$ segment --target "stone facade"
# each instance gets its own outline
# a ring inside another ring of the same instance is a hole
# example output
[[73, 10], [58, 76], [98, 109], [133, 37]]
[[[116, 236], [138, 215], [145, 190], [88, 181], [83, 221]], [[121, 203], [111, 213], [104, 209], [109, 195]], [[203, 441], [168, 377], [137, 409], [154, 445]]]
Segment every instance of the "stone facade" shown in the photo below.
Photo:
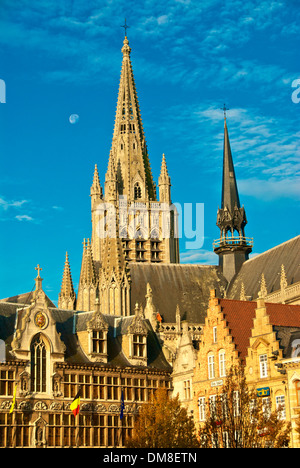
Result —
[[[134, 420], [143, 404], [149, 400], [157, 388], [165, 388], [172, 392], [171, 369], [165, 358], [156, 335], [141, 309], [136, 310], [136, 314], [130, 317], [113, 317], [103, 315], [96, 303], [95, 311], [78, 313], [72, 311], [49, 308], [39, 271], [31, 304], [20, 305], [2, 302], [2, 311], [6, 311], [6, 326], [1, 328], [1, 334], [5, 339], [6, 347], [0, 363], [0, 447], [120, 447], [132, 432]], [[69, 405], [81, 388], [81, 402], [79, 416], [74, 417]], [[124, 418], [120, 420], [121, 391], [124, 397]], [[14, 409], [10, 414], [15, 387], [16, 397]]]

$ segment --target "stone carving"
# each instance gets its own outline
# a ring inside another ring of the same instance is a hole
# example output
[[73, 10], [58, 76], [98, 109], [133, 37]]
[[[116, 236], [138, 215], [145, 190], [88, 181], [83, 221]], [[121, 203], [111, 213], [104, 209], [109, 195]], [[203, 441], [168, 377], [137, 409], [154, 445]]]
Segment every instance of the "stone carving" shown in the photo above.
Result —
[[42, 401], [37, 402], [34, 406], [34, 409], [35, 411], [46, 410], [48, 409], [48, 407], [46, 403]]

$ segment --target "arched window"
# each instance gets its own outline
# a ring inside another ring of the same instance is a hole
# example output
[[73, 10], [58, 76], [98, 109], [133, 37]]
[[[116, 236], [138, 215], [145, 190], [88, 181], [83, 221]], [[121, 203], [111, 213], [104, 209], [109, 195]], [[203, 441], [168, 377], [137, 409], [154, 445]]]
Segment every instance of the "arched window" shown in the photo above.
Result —
[[31, 392], [46, 392], [47, 368], [47, 346], [42, 334], [38, 334], [33, 338], [31, 345]]
[[141, 192], [141, 188], [138, 182], [134, 185], [134, 199], [140, 199], [142, 195]]

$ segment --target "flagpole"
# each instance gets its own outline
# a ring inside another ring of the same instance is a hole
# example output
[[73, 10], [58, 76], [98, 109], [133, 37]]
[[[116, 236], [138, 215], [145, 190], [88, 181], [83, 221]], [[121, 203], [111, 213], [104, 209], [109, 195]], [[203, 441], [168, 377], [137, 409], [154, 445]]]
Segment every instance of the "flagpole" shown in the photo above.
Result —
[[121, 425], [120, 427], [120, 431], [118, 445], [119, 446], [121, 442], [123, 442], [122, 438], [123, 428], [124, 411], [125, 407], [124, 400], [124, 390], [122, 386], [121, 389], [121, 399], [120, 416]]
[[16, 382], [14, 388], [13, 399], [9, 412], [12, 416], [12, 425], [11, 423], [12, 429], [12, 439], [11, 443], [13, 449], [14, 448], [16, 444], [16, 418], [14, 410], [16, 402], [16, 394], [17, 390], [18, 382]]
[[13, 412], [12, 417], [13, 434], [12, 443], [12, 448], [15, 448], [16, 446], [16, 434], [17, 430], [16, 423], [16, 416], [15, 412]]
[[[79, 446], [78, 442], [79, 440], [79, 431], [80, 429], [79, 420], [80, 404], [80, 400], [82, 388], [80, 385], [79, 388], [71, 404], [70, 403], [70, 408], [72, 411], [74, 415], [75, 419], [75, 447], [78, 448]], [[76, 421], [76, 416], [78, 416], [78, 418]]]

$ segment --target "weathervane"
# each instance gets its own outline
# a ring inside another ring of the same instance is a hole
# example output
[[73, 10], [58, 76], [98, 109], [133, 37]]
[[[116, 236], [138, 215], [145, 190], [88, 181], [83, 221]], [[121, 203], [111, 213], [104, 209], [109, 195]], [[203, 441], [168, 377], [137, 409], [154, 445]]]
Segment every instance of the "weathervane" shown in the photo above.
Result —
[[123, 27], [125, 31], [125, 37], [127, 37], [127, 30], [129, 27], [126, 22], [126, 17], [125, 20], [125, 24], [120, 27]]
[[223, 110], [224, 114], [224, 120], [226, 120], [226, 111], [230, 109], [228, 107], [227, 109], [225, 102], [222, 109], [221, 107], [220, 109]]

